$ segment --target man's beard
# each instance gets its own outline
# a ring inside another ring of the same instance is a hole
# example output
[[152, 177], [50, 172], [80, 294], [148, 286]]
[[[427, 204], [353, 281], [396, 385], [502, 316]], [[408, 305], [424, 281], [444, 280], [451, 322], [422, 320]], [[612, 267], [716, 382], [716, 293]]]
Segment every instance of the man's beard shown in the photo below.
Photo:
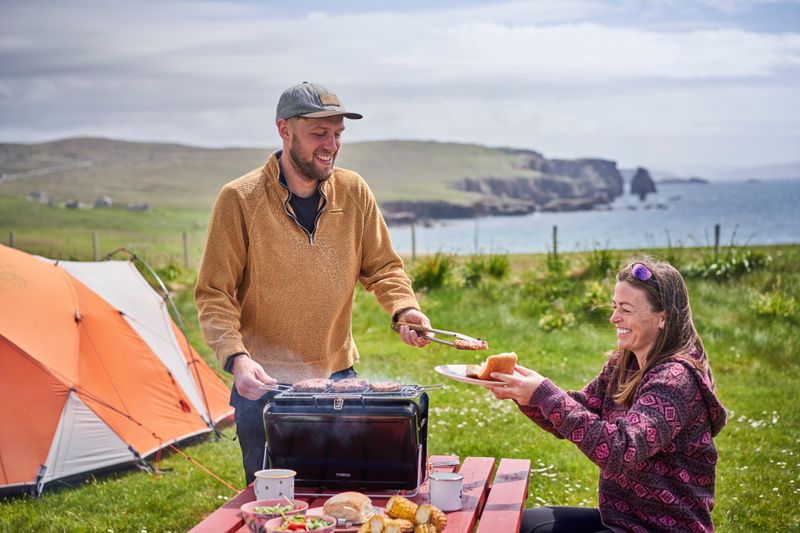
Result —
[[[294, 141], [290, 147], [289, 154], [293, 164], [303, 177], [311, 181], [317, 180], [320, 181], [325, 181], [330, 178], [333, 172], [333, 167], [327, 172], [318, 170], [314, 164], [314, 158], [313, 153], [310, 159], [303, 159], [295, 142]], [[332, 155], [335, 162], [335, 154]]]

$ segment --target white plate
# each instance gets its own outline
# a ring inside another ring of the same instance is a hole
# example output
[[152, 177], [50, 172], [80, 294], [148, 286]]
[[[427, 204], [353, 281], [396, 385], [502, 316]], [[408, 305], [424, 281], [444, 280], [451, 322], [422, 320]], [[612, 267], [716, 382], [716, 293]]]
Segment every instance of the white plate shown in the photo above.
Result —
[[[442, 365], [436, 366], [434, 370], [438, 373], [454, 380], [470, 384], [485, 385], [496, 385], [500, 382], [491, 380], [483, 380], [472, 378], [466, 376], [466, 369], [467, 365], [463, 364], [451, 364], [449, 365]], [[514, 375], [522, 377], [520, 376], [522, 375], [515, 371]]]
[[[357, 533], [361, 526], [361, 524], [354, 524], [349, 526], [345, 525], [336, 527], [335, 530], [336, 533]], [[320, 516], [324, 515], [324, 508], [321, 506], [317, 507], [309, 508], [306, 513], [309, 516]], [[384, 508], [382, 507], [373, 506], [373, 514], [384, 514]]]

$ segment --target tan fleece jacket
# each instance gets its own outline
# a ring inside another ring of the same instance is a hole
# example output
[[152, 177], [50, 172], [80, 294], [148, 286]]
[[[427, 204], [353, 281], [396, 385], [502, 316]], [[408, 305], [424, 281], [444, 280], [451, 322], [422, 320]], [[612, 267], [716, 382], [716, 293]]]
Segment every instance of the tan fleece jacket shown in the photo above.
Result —
[[288, 202], [289, 191], [279, 180], [280, 171], [276, 151], [263, 166], [224, 186], [217, 199], [210, 220], [205, 250], [195, 291], [200, 321], [206, 341], [223, 365], [229, 355], [245, 351], [279, 382], [290, 383], [312, 377], [327, 377], [332, 373], [352, 366], [359, 356], [351, 332], [352, 304], [357, 280], [376, 296], [381, 306], [391, 315], [403, 309], [419, 307], [401, 260], [393, 249], [385, 222], [365, 181], [355, 172], [336, 168], [331, 178], [321, 185], [324, 207], [318, 218], [313, 240], [294, 219]]

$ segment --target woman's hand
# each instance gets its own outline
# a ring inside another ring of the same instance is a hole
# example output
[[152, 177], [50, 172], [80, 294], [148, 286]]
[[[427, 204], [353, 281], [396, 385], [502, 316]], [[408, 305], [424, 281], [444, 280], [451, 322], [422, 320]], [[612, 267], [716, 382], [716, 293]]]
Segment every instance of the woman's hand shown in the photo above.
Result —
[[495, 372], [491, 374], [492, 379], [500, 380], [496, 383], [487, 384], [483, 385], [492, 392], [497, 399], [514, 399], [518, 404], [527, 405], [534, 392], [545, 379], [545, 378], [535, 371], [516, 364], [515, 369], [520, 376]]

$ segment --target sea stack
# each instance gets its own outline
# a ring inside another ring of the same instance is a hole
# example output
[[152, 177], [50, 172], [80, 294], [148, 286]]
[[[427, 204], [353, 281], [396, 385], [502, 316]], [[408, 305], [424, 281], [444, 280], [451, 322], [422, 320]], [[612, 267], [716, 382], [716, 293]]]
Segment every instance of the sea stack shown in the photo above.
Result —
[[647, 194], [656, 192], [655, 184], [648, 171], [642, 167], [638, 167], [636, 172], [631, 181], [631, 194], [637, 194], [640, 200], [644, 201]]

